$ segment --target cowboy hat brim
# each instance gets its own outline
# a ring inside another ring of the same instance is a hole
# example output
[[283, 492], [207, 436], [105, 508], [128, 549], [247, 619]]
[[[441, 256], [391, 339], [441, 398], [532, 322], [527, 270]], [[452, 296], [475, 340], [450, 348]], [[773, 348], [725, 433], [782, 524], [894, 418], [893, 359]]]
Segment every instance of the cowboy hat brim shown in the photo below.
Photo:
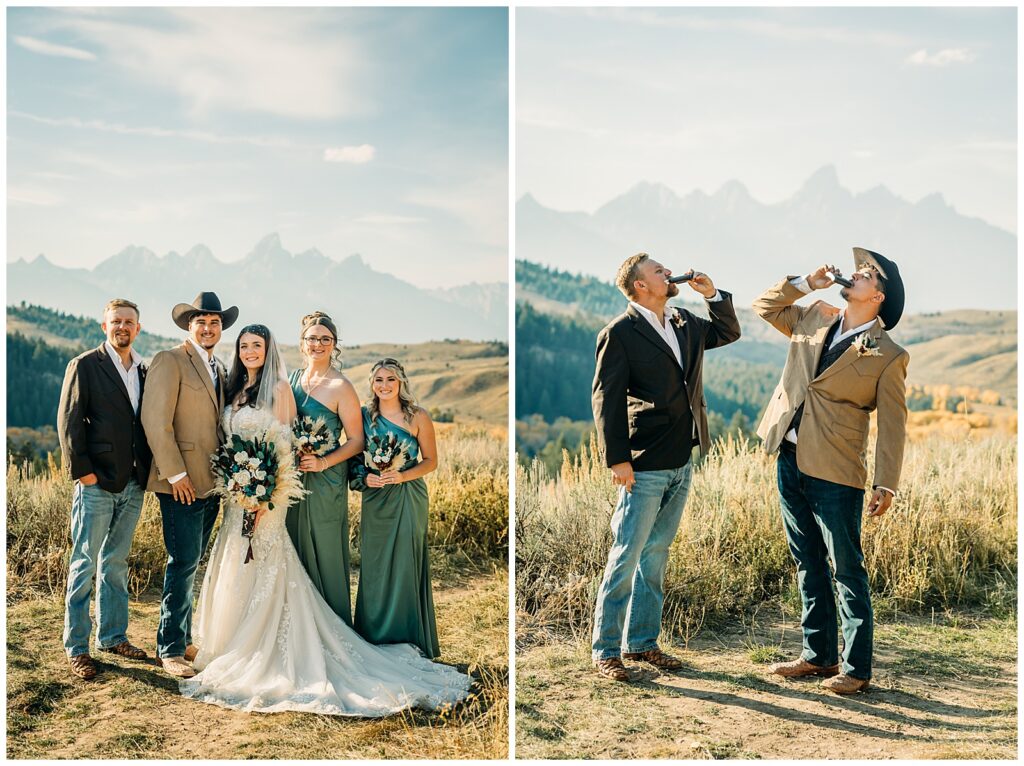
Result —
[[184, 303], [179, 303], [172, 310], [172, 319], [177, 326], [184, 330], [188, 331], [190, 321], [193, 316], [198, 315], [214, 314], [220, 316], [222, 320], [222, 329], [227, 329], [234, 324], [237, 319], [239, 311], [236, 305], [222, 311], [216, 311], [204, 309], [196, 309], [193, 305]]
[[885, 299], [879, 312], [880, 317], [886, 329], [893, 329], [902, 317], [905, 305], [905, 291], [901, 275], [895, 263], [881, 255], [859, 247], [853, 248], [855, 270], [866, 264], [870, 265], [876, 269], [886, 281]]

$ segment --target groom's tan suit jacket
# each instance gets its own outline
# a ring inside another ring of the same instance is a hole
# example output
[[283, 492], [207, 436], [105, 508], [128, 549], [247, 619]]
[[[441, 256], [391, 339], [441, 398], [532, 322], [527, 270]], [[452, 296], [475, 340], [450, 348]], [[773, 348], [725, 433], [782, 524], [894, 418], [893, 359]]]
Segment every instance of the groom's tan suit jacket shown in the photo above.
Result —
[[214, 485], [210, 458], [224, 439], [220, 416], [223, 410], [226, 376], [223, 365], [216, 361], [220, 387], [219, 397], [207, 368], [207, 359], [187, 340], [182, 346], [156, 354], [149, 367], [145, 398], [142, 405], [141, 419], [153, 457], [147, 488], [150, 492], [171, 493], [169, 478], [186, 471], [199, 497], [205, 497], [213, 493]]
[[790, 283], [791, 276], [765, 291], [753, 302], [753, 310], [791, 340], [785, 369], [757, 431], [768, 452], [777, 452], [801, 402], [804, 406], [797, 442], [797, 464], [802, 473], [843, 485], [864, 489], [867, 479], [867, 448], [870, 413], [877, 409], [878, 430], [872, 486], [897, 490], [903, 462], [907, 415], [905, 384], [909, 353], [891, 340], [878, 319], [865, 333], [877, 342], [878, 356], [860, 355], [854, 344], [820, 375], [815, 375], [828, 331], [840, 310], [820, 300], [804, 308], [792, 304], [806, 294]]

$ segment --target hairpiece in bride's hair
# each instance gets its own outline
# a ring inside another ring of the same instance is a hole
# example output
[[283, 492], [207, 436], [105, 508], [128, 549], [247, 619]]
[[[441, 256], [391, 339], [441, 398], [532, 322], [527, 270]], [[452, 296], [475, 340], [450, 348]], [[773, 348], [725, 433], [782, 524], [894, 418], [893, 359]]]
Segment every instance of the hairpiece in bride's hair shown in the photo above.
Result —
[[251, 324], [242, 328], [239, 334], [239, 338], [245, 334], [253, 334], [257, 335], [265, 340], [269, 340], [270, 336], [270, 330], [265, 325], [259, 324]]

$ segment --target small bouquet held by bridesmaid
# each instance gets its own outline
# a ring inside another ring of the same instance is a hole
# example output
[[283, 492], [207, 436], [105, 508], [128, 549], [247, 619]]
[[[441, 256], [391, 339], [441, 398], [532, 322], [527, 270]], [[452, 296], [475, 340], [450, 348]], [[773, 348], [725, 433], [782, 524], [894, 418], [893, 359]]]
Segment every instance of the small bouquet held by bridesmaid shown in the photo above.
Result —
[[300, 458], [305, 455], [310, 455], [321, 457], [333, 451], [337, 445], [337, 439], [324, 418], [320, 417], [314, 419], [308, 416], [302, 416], [295, 419], [292, 430], [296, 450]]
[[407, 455], [395, 434], [389, 432], [383, 435], [368, 435], [364, 452], [364, 458], [366, 467], [381, 473], [391, 470], [400, 470], [406, 463]]
[[242, 536], [250, 540], [244, 564], [253, 559], [252, 540], [255, 531], [257, 512], [261, 510], [270, 511], [278, 504], [291, 502], [304, 494], [297, 472], [289, 461], [282, 460], [282, 451], [286, 457], [292, 450], [285, 437], [284, 443], [269, 431], [246, 440], [234, 433], [229, 441], [221, 445], [211, 458], [219, 494], [243, 509]]

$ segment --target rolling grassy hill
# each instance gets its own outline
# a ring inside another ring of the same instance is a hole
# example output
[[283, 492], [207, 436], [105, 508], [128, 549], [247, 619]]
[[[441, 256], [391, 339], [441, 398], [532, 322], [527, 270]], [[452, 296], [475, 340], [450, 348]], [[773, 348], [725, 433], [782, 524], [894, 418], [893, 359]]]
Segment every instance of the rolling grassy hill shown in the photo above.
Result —
[[[905, 315], [892, 334], [893, 339], [911, 353], [908, 384], [971, 386], [997, 391], [1006, 403], [1015, 405], [1017, 400], [1017, 311], [1005, 310], [958, 309], [949, 311]], [[541, 313], [572, 318], [575, 322], [594, 327], [594, 332], [627, 304], [613, 286], [590, 277], [571, 274], [520, 260], [516, 262], [516, 303], [528, 303]], [[754, 314], [748, 306], [736, 305], [743, 335], [739, 341], [718, 351], [720, 357], [742, 360], [749, 363], [776, 365], [780, 371], [785, 358], [786, 339]], [[692, 304], [687, 300], [686, 307], [698, 313], [705, 313], [701, 302]], [[679, 297], [689, 299], [685, 289]]]
[[[413, 390], [424, 407], [450, 411], [457, 422], [507, 426], [509, 365], [507, 344], [499, 342], [443, 340], [416, 344], [371, 344], [342, 348], [345, 373], [354, 383], [361, 399], [369, 395], [368, 376], [372, 362], [388, 355], [400, 359], [409, 374]], [[38, 428], [52, 423], [60, 388], [60, 375], [67, 361], [85, 349], [97, 346], [104, 338], [97, 320], [62, 313], [35, 306], [9, 306], [7, 312], [8, 352], [8, 423], [27, 428]], [[147, 360], [160, 350], [173, 347], [181, 342], [181, 338], [168, 338], [143, 332], [135, 344]], [[12, 406], [30, 396], [41, 399], [40, 405], [29, 412], [20, 412], [16, 422], [11, 420]], [[235, 336], [233, 327], [215, 351], [221, 359], [230, 364]], [[299, 366], [301, 358], [298, 346], [282, 344], [281, 350], [289, 370]], [[43, 358], [53, 370], [46, 378], [46, 391], [38, 391], [40, 378], [31, 368]]]

